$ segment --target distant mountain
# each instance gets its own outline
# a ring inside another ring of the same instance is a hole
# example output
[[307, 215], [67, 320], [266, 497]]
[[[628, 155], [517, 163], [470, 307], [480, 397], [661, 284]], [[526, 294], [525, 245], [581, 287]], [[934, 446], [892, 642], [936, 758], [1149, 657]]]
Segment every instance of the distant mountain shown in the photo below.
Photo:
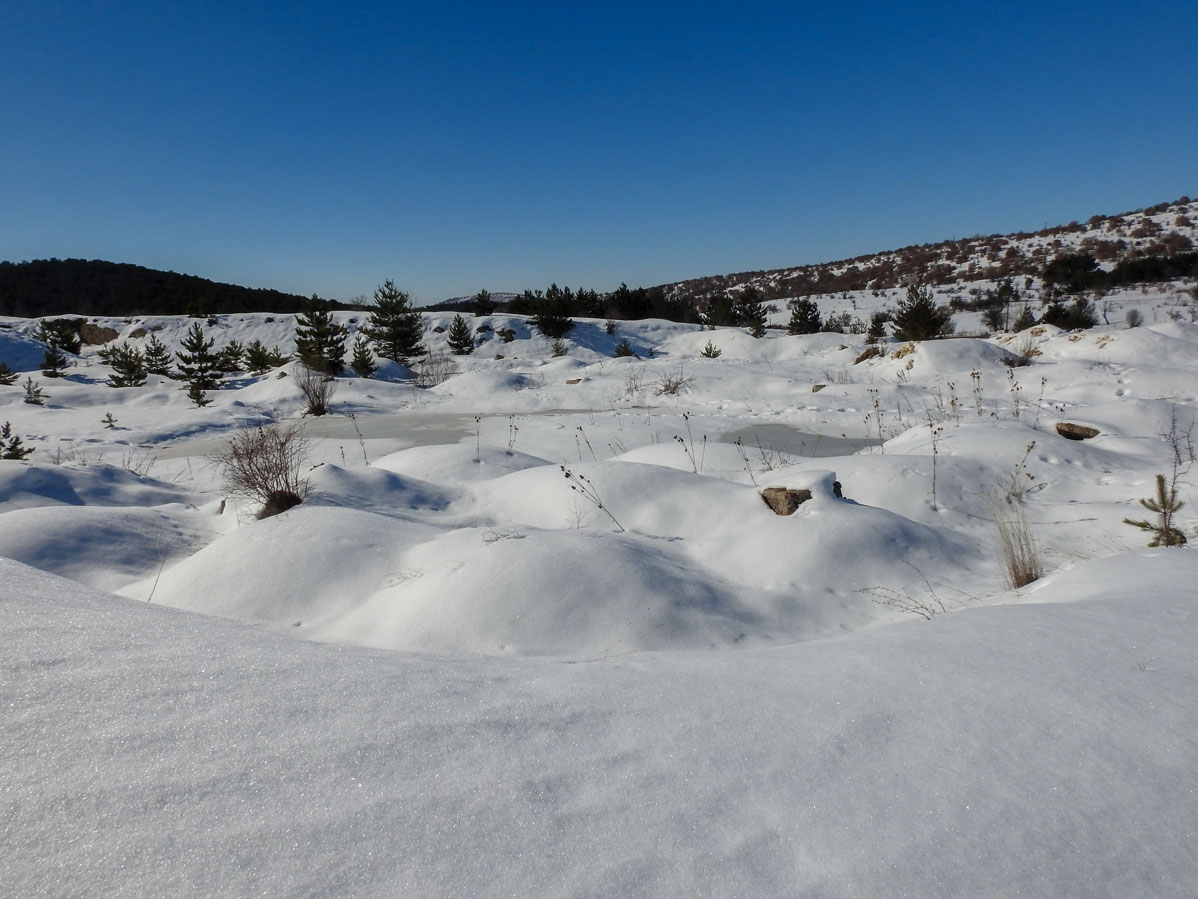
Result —
[[[0, 315], [32, 318], [47, 315], [213, 314], [243, 312], [267, 312], [292, 313], [300, 310], [305, 297], [267, 289], [256, 289], [221, 283], [195, 276], [155, 270], [135, 265], [97, 260], [51, 259], [17, 263], [0, 261]], [[335, 308], [353, 308], [334, 303]]]
[[689, 300], [701, 306], [712, 296], [727, 292], [735, 295], [752, 286], [768, 300], [841, 293], [845, 291], [890, 289], [913, 283], [935, 285], [1022, 276], [1038, 278], [1046, 265], [1058, 257], [1079, 253], [1092, 255], [1102, 267], [1109, 268], [1125, 260], [1153, 256], [1167, 256], [1192, 250], [1198, 240], [1198, 202], [1183, 196], [1177, 201], [1117, 215], [1095, 215], [1084, 224], [1076, 222], [1035, 232], [971, 237], [886, 251], [845, 260], [770, 270], [708, 276], [660, 285], [667, 297]]

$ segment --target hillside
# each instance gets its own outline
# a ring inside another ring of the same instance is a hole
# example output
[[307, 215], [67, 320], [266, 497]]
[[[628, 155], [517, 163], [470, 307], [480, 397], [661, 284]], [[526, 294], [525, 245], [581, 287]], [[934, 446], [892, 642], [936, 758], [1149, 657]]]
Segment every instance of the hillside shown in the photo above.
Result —
[[22, 317], [72, 314], [81, 315], [127, 315], [150, 314], [169, 315], [250, 312], [297, 312], [306, 298], [269, 289], [257, 289], [216, 282], [196, 276], [161, 271], [130, 264], [78, 259], [50, 259], [16, 263], [0, 261], [0, 315]]
[[1053, 258], [1071, 253], [1088, 253], [1107, 269], [1125, 259], [1188, 252], [1198, 243], [1198, 202], [1184, 196], [1176, 201], [1116, 215], [1095, 215], [1083, 224], [1075, 222], [1034, 232], [970, 237], [885, 251], [844, 260], [772, 270], [713, 275], [660, 285], [666, 295], [689, 298], [698, 302], [721, 292], [738, 292], [752, 286], [769, 300], [843, 293], [847, 291], [884, 290], [915, 283], [943, 286], [956, 282], [996, 281], [1003, 278], [1036, 277]]

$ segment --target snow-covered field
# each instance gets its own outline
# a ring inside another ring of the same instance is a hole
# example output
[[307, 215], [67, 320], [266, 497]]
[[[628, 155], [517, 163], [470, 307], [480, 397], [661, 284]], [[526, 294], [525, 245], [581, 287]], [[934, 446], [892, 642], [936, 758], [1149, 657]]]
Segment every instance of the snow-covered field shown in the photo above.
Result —
[[[0, 461], [0, 619], [4, 623], [0, 891], [7, 895], [1195, 896], [1198, 886], [1198, 562], [1190, 547], [1155, 549], [1122, 518], [1152, 516], [1137, 504], [1181, 458], [1181, 530], [1197, 538], [1188, 439], [1198, 399], [1198, 334], [1179, 291], [1120, 293], [1147, 325], [886, 345], [884, 356], [856, 362], [867, 346], [858, 335], [750, 335], [665, 322], [579, 321], [562, 358], [517, 315], [471, 321], [517, 332], [509, 344], [491, 336], [440, 385], [420, 388], [395, 367], [375, 379], [339, 378], [331, 416], [308, 420], [310, 497], [301, 505], [265, 521], [227, 494], [211, 455], [238, 429], [297, 418], [305, 406], [285, 371], [232, 378], [199, 409], [174, 380], [115, 390], [90, 346], [61, 379], [42, 378], [32, 322], [8, 319], [0, 333], [0, 361], [40, 382], [47, 406], [23, 404], [21, 386], [0, 387], [0, 418], [37, 451], [26, 461]], [[1007, 588], [993, 523], [994, 501], [1026, 511], [1047, 576], [1017, 591]], [[291, 349], [292, 316], [222, 315], [210, 334]], [[145, 327], [176, 348], [189, 319], [96, 320], [126, 334]], [[777, 516], [759, 496], [771, 485], [812, 492], [792, 516]], [[452, 315], [426, 314], [426, 341], [439, 345]], [[1097, 428], [1085, 442], [1059, 436], [1060, 421]], [[859, 316], [892, 297], [842, 297]], [[610, 357], [625, 337], [641, 358]]]

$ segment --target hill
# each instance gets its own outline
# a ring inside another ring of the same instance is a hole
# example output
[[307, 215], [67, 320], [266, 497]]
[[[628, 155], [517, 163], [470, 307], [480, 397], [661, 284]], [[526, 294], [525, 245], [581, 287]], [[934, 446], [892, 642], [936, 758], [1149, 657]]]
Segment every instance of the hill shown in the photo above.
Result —
[[958, 282], [996, 281], [1005, 278], [1040, 276], [1046, 265], [1059, 256], [1081, 253], [1093, 256], [1100, 266], [1109, 268], [1125, 260], [1184, 253], [1193, 249], [1198, 238], [1198, 202], [1184, 196], [1175, 201], [1116, 215], [1094, 215], [1083, 224], [1076, 222], [1032, 232], [971, 237], [889, 250], [844, 260], [776, 269], [707, 276], [660, 285], [666, 296], [684, 298], [701, 304], [712, 296], [724, 292], [738, 293], [752, 286], [768, 300], [843, 293], [847, 291], [886, 290], [912, 283], [943, 285]]
[[273, 290], [251, 288], [216, 282], [200, 277], [156, 270], [132, 264], [80, 259], [50, 259], [16, 263], [0, 261], [0, 315], [23, 317], [70, 314], [91, 315], [127, 315], [150, 314], [164, 315], [269, 312], [286, 313], [299, 311], [306, 298]]

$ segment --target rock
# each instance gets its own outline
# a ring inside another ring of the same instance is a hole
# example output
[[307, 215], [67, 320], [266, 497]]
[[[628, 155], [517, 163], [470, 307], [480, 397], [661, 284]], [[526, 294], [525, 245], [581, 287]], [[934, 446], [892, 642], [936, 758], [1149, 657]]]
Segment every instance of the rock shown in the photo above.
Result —
[[879, 346], [874, 345], [865, 349], [855, 360], [854, 365], [859, 364], [864, 361], [881, 356], [882, 352]]
[[1056, 426], [1056, 430], [1059, 435], [1071, 440], [1083, 440], [1095, 437], [1101, 432], [1097, 429], [1089, 426], [1068, 422], [1059, 422]]
[[808, 489], [793, 489], [778, 487], [770, 487], [762, 490], [761, 495], [765, 503], [778, 515], [785, 516], [793, 514], [802, 503], [812, 498], [812, 492]]
[[83, 344], [92, 345], [102, 345], [113, 341], [119, 336], [119, 332], [115, 329], [84, 322], [80, 328], [80, 336]]
[[136, 339], [147, 336], [148, 330], [144, 327], [138, 327], [131, 331], [129, 335], [130, 339]]
[[817, 383], [812, 386], [811, 392], [816, 393], [820, 391], [826, 387], [826, 385], [821, 383]]
[[573, 379], [568, 379], [564, 382], [568, 385], [575, 385], [581, 383], [582, 378], [575, 378]]

